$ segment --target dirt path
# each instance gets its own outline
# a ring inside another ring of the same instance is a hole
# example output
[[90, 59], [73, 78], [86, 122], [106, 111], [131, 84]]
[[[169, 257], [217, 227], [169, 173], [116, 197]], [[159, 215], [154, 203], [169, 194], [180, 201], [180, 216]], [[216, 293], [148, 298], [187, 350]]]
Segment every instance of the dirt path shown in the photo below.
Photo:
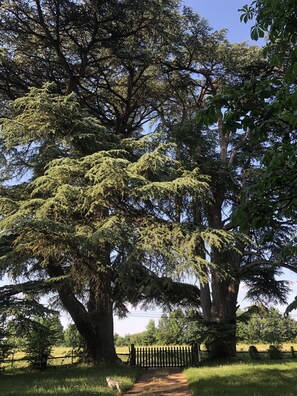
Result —
[[168, 395], [175, 396], [191, 396], [191, 393], [189, 392], [187, 382], [181, 370], [175, 369], [148, 369], [142, 374], [131, 390], [125, 393], [124, 395], [128, 395], [159, 396]]

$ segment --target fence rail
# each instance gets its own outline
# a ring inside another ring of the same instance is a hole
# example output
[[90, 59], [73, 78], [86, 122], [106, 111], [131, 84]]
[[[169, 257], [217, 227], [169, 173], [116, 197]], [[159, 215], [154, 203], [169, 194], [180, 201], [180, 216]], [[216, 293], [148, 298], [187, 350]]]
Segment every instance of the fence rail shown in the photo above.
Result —
[[[77, 363], [79, 359], [83, 357], [83, 356], [84, 355], [76, 353], [73, 349], [71, 352], [65, 355], [61, 356], [48, 356], [46, 360], [46, 365], [72, 365]], [[26, 356], [18, 358], [15, 358], [14, 353], [12, 353], [10, 357], [5, 359], [0, 360], [0, 364], [3, 368], [8, 367], [12, 367], [12, 368], [21, 364], [24, 362], [30, 362]], [[40, 366], [41, 368], [44, 363], [44, 357], [40, 357]]]
[[[83, 358], [84, 355], [77, 352], [73, 350], [65, 355], [57, 356], [53, 356], [51, 355], [47, 357], [46, 364], [48, 366], [62, 366], [73, 365], [78, 363], [79, 359]], [[21, 367], [28, 366], [30, 362], [26, 356], [22, 357], [16, 357], [13, 352], [8, 358], [4, 359], [0, 359], [0, 370], [7, 368], [17, 368]], [[117, 353], [118, 357], [125, 363], [128, 364], [130, 357], [130, 353]], [[45, 362], [41, 356], [39, 366], [42, 367]]]

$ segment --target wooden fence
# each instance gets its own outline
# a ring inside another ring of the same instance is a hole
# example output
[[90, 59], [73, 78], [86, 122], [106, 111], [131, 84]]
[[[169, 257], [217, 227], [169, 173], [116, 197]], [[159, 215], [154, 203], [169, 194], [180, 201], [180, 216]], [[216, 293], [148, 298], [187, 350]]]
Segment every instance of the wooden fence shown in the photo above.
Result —
[[[132, 366], [149, 367], [182, 367], [197, 366], [201, 364], [201, 362], [208, 358], [208, 352], [205, 350], [200, 350], [200, 344], [195, 344], [191, 346], [159, 347], [136, 347], [132, 344], [129, 350], [129, 353], [117, 353], [123, 362]], [[259, 351], [257, 356], [253, 357], [249, 351], [238, 351], [237, 356], [243, 360], [249, 361], [257, 358], [261, 360], [267, 360], [275, 358], [292, 359], [297, 358], [297, 354], [292, 346], [289, 351], [283, 351], [278, 355], [274, 357], [268, 351]], [[82, 357], [82, 355], [77, 353], [78, 352], [72, 349], [69, 353], [63, 356], [48, 356], [46, 363], [47, 366], [63, 366], [76, 364]], [[8, 367], [15, 367], [26, 366], [30, 363], [26, 357], [16, 358], [13, 353], [9, 358], [0, 361], [0, 371]], [[40, 362], [40, 368], [43, 364], [42, 358]]]
[[[66, 355], [60, 356], [50, 356], [46, 357], [46, 363], [43, 356], [40, 357], [40, 367], [47, 366], [55, 365], [55, 366], [71, 365], [76, 364], [83, 355], [79, 354], [75, 351], [71, 349], [71, 352]], [[19, 358], [15, 358], [14, 353], [12, 353], [9, 357], [5, 359], [0, 361], [0, 365], [2, 366], [2, 369], [6, 367], [12, 367], [12, 368], [21, 366], [25, 365], [26, 366], [30, 364], [28, 358], [24, 357]]]
[[141, 347], [137, 348], [132, 344], [130, 348], [130, 360], [129, 362], [131, 366], [136, 366], [148, 368], [149, 367], [182, 367], [197, 366], [200, 362], [200, 349], [198, 343], [191, 346], [175, 347]]

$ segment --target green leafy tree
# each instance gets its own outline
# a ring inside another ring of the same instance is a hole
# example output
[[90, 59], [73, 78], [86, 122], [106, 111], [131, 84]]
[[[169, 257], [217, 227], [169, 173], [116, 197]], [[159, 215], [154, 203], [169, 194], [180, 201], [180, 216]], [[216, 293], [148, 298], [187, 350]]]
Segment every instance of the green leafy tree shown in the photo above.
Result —
[[[268, 67], [261, 50], [257, 48], [248, 48], [243, 44], [231, 45], [225, 41], [221, 33], [208, 42], [208, 49], [213, 55], [212, 61], [188, 55], [188, 76], [197, 89], [195, 97], [199, 97], [200, 106], [193, 107], [192, 95], [186, 95], [181, 102], [177, 97], [174, 108], [179, 116], [176, 122], [172, 119], [167, 130], [169, 138], [179, 144], [178, 158], [189, 171], [196, 166], [210, 177], [210, 188], [213, 199], [205, 204], [199, 200], [189, 201], [179, 201], [174, 208], [177, 219], [182, 222], [185, 218], [195, 227], [207, 226], [220, 232], [231, 231], [240, 232], [239, 224], [234, 219], [234, 214], [242, 204], [241, 193], [246, 184], [245, 171], [252, 164], [257, 164], [260, 152], [249, 146], [250, 131], [242, 131], [240, 122], [236, 123], [228, 109], [228, 91], [237, 92], [254, 77], [264, 73]], [[262, 247], [258, 244], [259, 250], [252, 245], [253, 235], [245, 230], [250, 238], [238, 240], [233, 246], [235, 250], [230, 250], [221, 245], [209, 247], [207, 243], [196, 244], [196, 254], [209, 259], [212, 264], [205, 268], [204, 278], [198, 274], [203, 321], [210, 326], [209, 332], [212, 336], [210, 350], [213, 357], [236, 356], [236, 315], [239, 284], [250, 276], [253, 269], [258, 267], [257, 259]], [[285, 297], [280, 291], [282, 284], [276, 282], [275, 292], [278, 298]], [[270, 287], [262, 290], [262, 296], [274, 297]], [[240, 101], [231, 107], [236, 112], [240, 105]]]
[[[255, 131], [255, 141], [267, 140], [272, 133], [273, 139], [263, 156], [262, 162], [263, 168], [253, 177], [253, 188], [251, 189], [250, 206], [254, 218], [261, 224], [260, 216], [256, 213], [266, 213], [262, 218], [266, 222], [274, 217], [274, 223], [287, 221], [287, 224], [295, 224], [297, 206], [295, 193], [296, 185], [296, 131], [297, 119], [295, 109], [295, 104], [297, 99], [296, 82], [297, 71], [296, 64], [296, 42], [297, 38], [296, 19], [296, 8], [294, 2], [283, 0], [279, 1], [269, 0], [257, 0], [241, 9], [242, 14], [241, 19], [246, 22], [250, 19], [255, 22], [250, 35], [256, 40], [260, 34], [266, 36], [267, 41], [264, 51], [269, 60], [273, 72], [266, 80], [258, 82], [257, 93], [259, 97], [265, 99], [257, 109], [250, 107], [251, 115], [257, 119], [257, 127]], [[267, 200], [270, 205], [264, 205]], [[280, 14], [279, 7], [283, 10]]]
[[58, 316], [41, 319], [35, 319], [30, 322], [26, 328], [26, 343], [25, 347], [26, 357], [34, 368], [42, 370], [46, 368], [47, 364], [48, 357], [49, 357], [53, 346], [58, 344], [61, 340], [61, 324], [57, 317]]
[[[265, 53], [269, 60], [273, 72], [266, 81], [261, 81], [257, 88], [258, 96], [266, 99], [257, 109], [250, 107], [250, 113], [257, 121], [254, 140], [257, 145], [265, 140], [269, 142], [262, 157], [262, 168], [250, 176], [250, 183], [245, 195], [247, 204], [240, 213], [240, 218], [245, 225], [248, 221], [247, 217], [252, 218], [256, 228], [262, 230], [262, 238], [272, 243], [273, 239], [279, 239], [282, 232], [286, 234], [287, 238], [282, 238], [281, 246], [274, 250], [274, 256], [285, 267], [296, 273], [296, 222], [297, 204], [295, 191], [296, 187], [296, 128], [297, 122], [295, 104], [297, 99], [296, 80], [297, 73], [296, 64], [296, 41], [297, 37], [296, 18], [296, 7], [294, 2], [284, 0], [277, 2], [273, 0], [257, 0], [241, 9], [242, 14], [241, 19], [245, 21], [252, 19], [255, 24], [252, 30], [252, 36], [256, 41], [260, 34], [266, 36], [267, 43], [264, 49]], [[296, 307], [296, 303], [294, 302], [288, 306], [288, 312]], [[279, 7], [283, 10], [280, 14]]]
[[76, 326], [73, 324], [69, 324], [66, 328], [64, 332], [64, 339], [65, 345], [74, 349], [80, 349], [78, 350], [84, 349], [85, 345], [84, 346], [84, 341], [82, 337], [78, 331]]
[[171, 312], [168, 316], [163, 314], [158, 324], [158, 337], [160, 343], [166, 345], [183, 344], [183, 335], [185, 324], [185, 318], [183, 313], [181, 309], [176, 310]]
[[4, 0], [1, 4], [1, 44], [4, 54], [1, 58], [1, 90], [4, 100], [13, 99], [26, 93], [31, 86], [40, 87], [47, 81], [56, 82], [58, 93], [62, 94], [74, 92], [86, 108], [99, 119], [103, 125], [123, 136], [127, 136], [138, 130], [144, 122], [150, 120], [156, 107], [163, 99], [158, 85], [155, 81], [157, 71], [155, 67], [156, 59], [166, 53], [170, 44], [169, 39], [178, 31], [178, 1], [170, 0], [125, 3], [118, 1], [108, 1], [94, 2], [90, 1], [74, 2], [49, 0], [19, 1]]
[[[36, 318], [42, 318], [52, 314], [52, 316], [56, 313], [39, 302], [41, 291], [50, 290], [44, 281], [30, 281], [19, 284], [0, 286], [0, 307], [1, 329], [1, 340], [3, 343], [3, 347], [5, 350], [9, 346], [9, 350], [24, 350], [26, 342], [25, 336], [28, 328], [29, 328]], [[56, 333], [60, 335], [57, 339], [57, 344], [62, 343], [63, 333], [63, 328], [57, 316], [56, 315], [53, 323], [56, 327]]]
[[157, 329], [154, 320], [150, 320], [147, 325], [146, 328], [145, 336], [144, 345], [152, 345], [156, 344], [157, 340]]
[[262, 309], [256, 314], [251, 315], [251, 318], [245, 323], [239, 323], [238, 326], [237, 333], [239, 340], [249, 343], [265, 343], [275, 345], [280, 345], [286, 342], [294, 342], [297, 334], [297, 329], [296, 322], [289, 317], [283, 315], [275, 309]]
[[182, 345], [186, 344], [188, 345], [205, 342], [207, 341], [207, 333], [209, 330], [204, 324], [201, 316], [195, 309], [183, 311], [181, 308], [171, 311], [169, 315], [163, 314], [158, 324], [158, 343], [168, 345], [170, 344], [175, 345]]
[[[265, 51], [271, 59], [271, 63], [282, 68], [286, 71], [286, 80], [294, 83], [297, 71], [296, 64], [296, 44], [297, 40], [296, 17], [296, 6], [294, 1], [288, 0], [254, 0], [250, 5], [246, 5], [240, 10], [242, 13], [241, 20], [245, 22], [252, 19], [255, 23], [251, 30], [251, 38], [256, 40], [260, 37], [266, 36], [267, 42]], [[282, 7], [282, 13], [279, 12], [279, 7]], [[293, 95], [296, 97], [296, 93]]]

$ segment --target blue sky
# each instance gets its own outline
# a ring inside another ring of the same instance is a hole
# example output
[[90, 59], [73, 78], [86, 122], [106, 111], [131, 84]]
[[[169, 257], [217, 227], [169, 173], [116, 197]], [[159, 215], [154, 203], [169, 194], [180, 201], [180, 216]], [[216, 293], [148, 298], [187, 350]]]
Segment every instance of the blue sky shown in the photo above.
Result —
[[230, 42], [238, 42], [247, 41], [251, 44], [256, 45], [258, 43], [250, 39], [250, 28], [252, 23], [245, 24], [240, 22], [240, 17], [241, 13], [238, 10], [246, 4], [250, 4], [252, 0], [184, 0], [183, 4], [190, 7], [195, 11], [199, 13], [201, 17], [207, 19], [211, 27], [215, 30], [219, 30], [226, 27], [228, 30], [227, 37]]

